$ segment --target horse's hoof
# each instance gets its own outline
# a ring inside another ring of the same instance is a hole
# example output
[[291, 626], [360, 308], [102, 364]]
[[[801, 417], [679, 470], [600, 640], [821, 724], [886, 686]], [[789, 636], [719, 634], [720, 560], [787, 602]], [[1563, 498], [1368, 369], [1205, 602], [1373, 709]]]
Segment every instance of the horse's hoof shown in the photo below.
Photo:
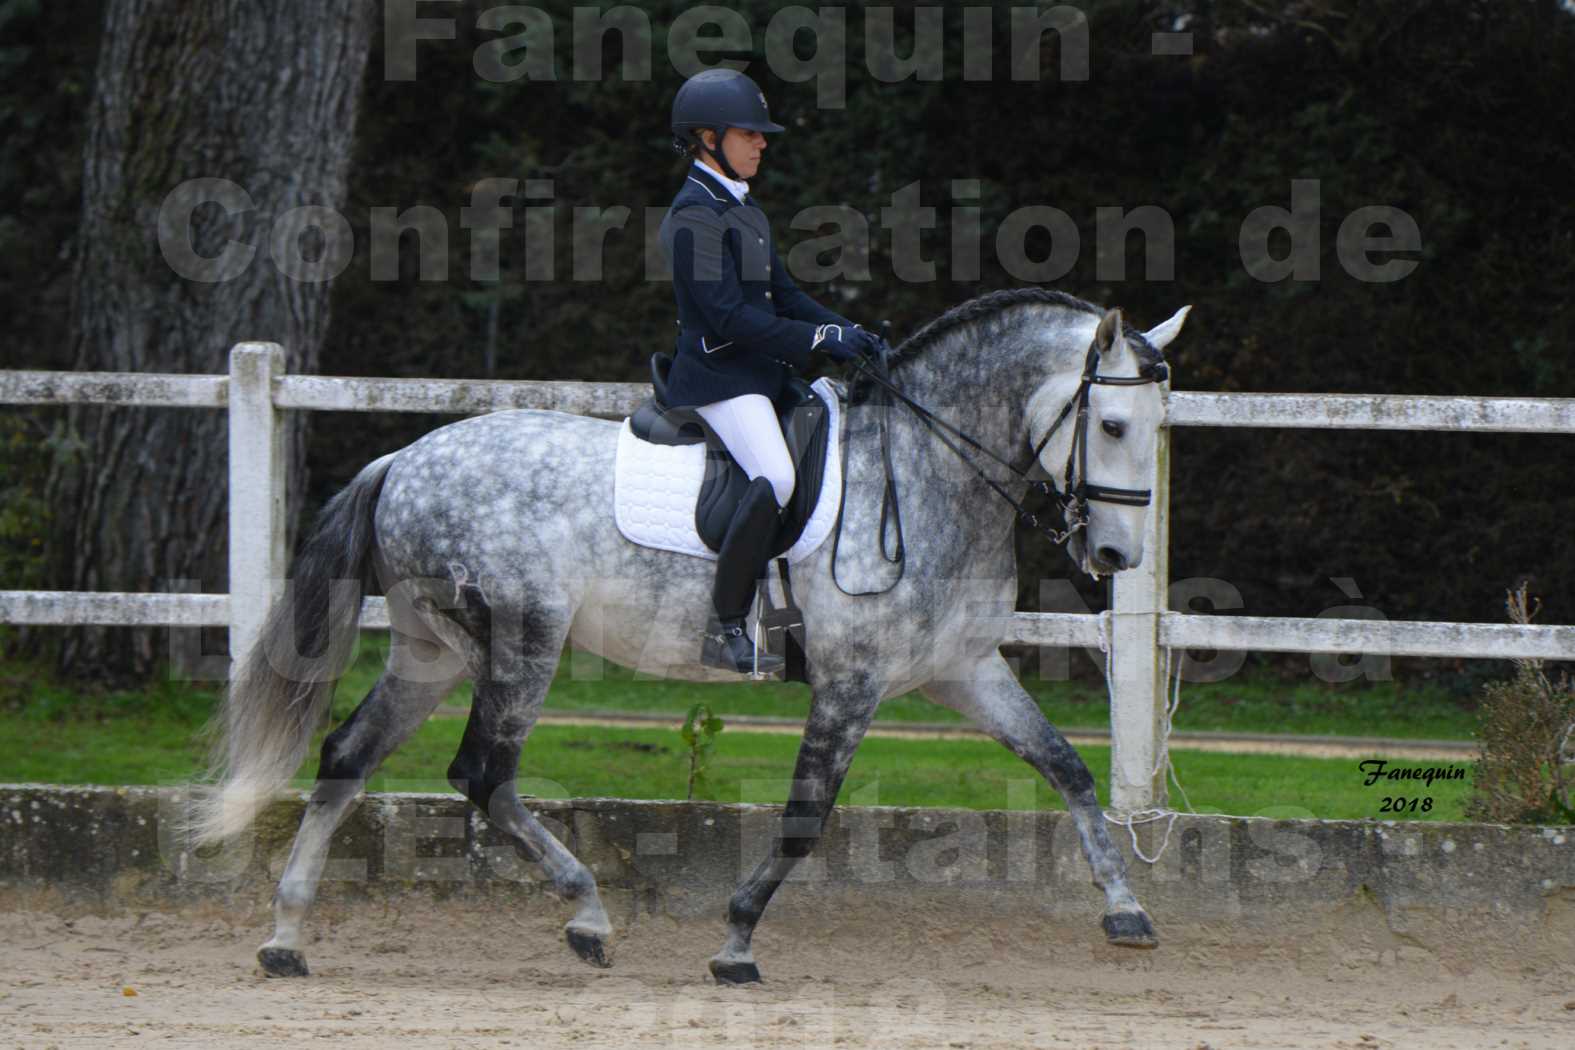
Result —
[[606, 943], [600, 936], [567, 928], [566, 933], [567, 943], [580, 959], [589, 964], [601, 968], [611, 968], [612, 962]]
[[754, 962], [738, 962], [713, 959], [709, 964], [710, 971], [718, 985], [738, 985], [763, 982], [758, 968]]
[[305, 977], [310, 975], [303, 953], [289, 949], [265, 947], [258, 951], [258, 959], [267, 977]]
[[1121, 912], [1104, 915], [1102, 925], [1108, 940], [1113, 945], [1143, 948], [1157, 948], [1158, 940], [1152, 923], [1147, 914], [1140, 910], [1136, 912]]

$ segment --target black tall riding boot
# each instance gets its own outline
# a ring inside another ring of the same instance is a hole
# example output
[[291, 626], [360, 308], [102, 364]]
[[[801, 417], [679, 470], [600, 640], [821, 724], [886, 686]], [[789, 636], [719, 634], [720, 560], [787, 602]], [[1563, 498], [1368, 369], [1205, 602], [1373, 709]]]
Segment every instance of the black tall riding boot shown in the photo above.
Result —
[[708, 624], [701, 655], [702, 664], [743, 673], [773, 673], [783, 668], [783, 658], [763, 652], [757, 658], [755, 647], [743, 628], [755, 596], [757, 583], [769, 560], [779, 524], [778, 506], [770, 480], [760, 476], [751, 482], [734, 513], [719, 550], [713, 592], [713, 614]]

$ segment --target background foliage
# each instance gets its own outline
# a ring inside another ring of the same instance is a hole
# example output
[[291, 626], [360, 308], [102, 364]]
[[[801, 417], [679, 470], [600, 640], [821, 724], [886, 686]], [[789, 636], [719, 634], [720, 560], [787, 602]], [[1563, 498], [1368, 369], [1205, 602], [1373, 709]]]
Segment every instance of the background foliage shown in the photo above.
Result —
[[[1089, 81], [1058, 81], [1056, 38], [1045, 37], [1040, 81], [1011, 80], [1007, 5], [995, 8], [994, 78], [961, 80], [962, 5], [945, 7], [946, 66], [943, 81], [883, 84], [868, 75], [863, 53], [866, 4], [846, 3], [850, 67], [845, 109], [817, 108], [815, 83], [778, 80], [758, 56], [750, 66], [789, 132], [773, 141], [755, 186], [785, 251], [814, 233], [787, 226], [808, 205], [847, 204], [871, 220], [870, 280], [838, 280], [810, 290], [857, 320], [891, 319], [899, 336], [972, 294], [1015, 284], [987, 247], [1013, 209], [1050, 203], [1077, 221], [1084, 250], [1058, 286], [1153, 325], [1187, 302], [1196, 308], [1172, 355], [1178, 389], [1550, 396], [1575, 394], [1569, 290], [1574, 287], [1575, 19], [1556, 0], [1157, 4], [1119, 1], [1086, 4], [1094, 47]], [[607, 78], [573, 80], [570, 17], [574, 5], [552, 0], [557, 80], [488, 83], [471, 66], [476, 47], [501, 35], [477, 27], [480, 2], [421, 14], [455, 18], [457, 39], [420, 43], [416, 81], [387, 79], [381, 40], [374, 42], [348, 214], [359, 236], [355, 260], [338, 280], [323, 370], [330, 374], [642, 380], [650, 351], [667, 347], [673, 315], [669, 287], [644, 265], [643, 209], [666, 207], [681, 175], [667, 144], [666, 111], [680, 78], [667, 61], [666, 28], [686, 3], [650, 2], [652, 79], [622, 80], [616, 35], [606, 43]], [[1354, 578], [1366, 602], [1393, 618], [1496, 620], [1504, 586], [1531, 577], [1534, 593], [1575, 594], [1575, 545], [1563, 542], [1575, 504], [1566, 439], [1514, 436], [1181, 430], [1174, 445], [1172, 577], [1216, 576], [1236, 585], [1250, 614], [1310, 615], [1351, 601], [1329, 578]], [[81, 130], [98, 20], [94, 6], [0, 2], [0, 298], [4, 367], [69, 367], [65, 338], [72, 237], [79, 219]], [[1320, 180], [1321, 280], [1262, 284], [1243, 270], [1236, 241], [1243, 218], [1264, 203], [1290, 207], [1290, 179]], [[1366, 284], [1347, 277], [1335, 258], [1335, 232], [1350, 210], [1374, 203], [1404, 208], [1422, 229], [1420, 266], [1398, 283]], [[314, 420], [311, 487], [318, 503], [367, 461], [444, 421], [440, 416], [319, 414]], [[1130, 242], [1126, 280], [1101, 280], [1094, 268], [1096, 208], [1160, 205], [1176, 222], [1175, 278], [1145, 280], [1138, 240]], [[552, 200], [516, 202], [499, 281], [473, 280], [461, 210], [479, 178], [551, 179]], [[4, 431], [7, 503], [0, 539], [6, 586], [18, 586], [46, 508], [30, 513], [25, 494], [54, 416]], [[371, 208], [439, 209], [449, 229], [445, 280], [421, 281], [415, 239], [408, 235], [396, 282], [370, 278]], [[938, 216], [922, 243], [940, 278], [923, 284], [897, 281], [880, 211], [911, 182]], [[978, 179], [985, 267], [977, 279], [958, 280], [948, 261], [954, 179]], [[574, 208], [631, 208], [628, 227], [609, 236], [600, 280], [572, 280]], [[1038, 579], [1071, 575], [1060, 553], [1023, 543], [1024, 608], [1035, 605]], [[1151, 56], [1149, 35], [1183, 26], [1194, 34], [1193, 56]], [[554, 280], [526, 280], [526, 263], [551, 227], [556, 239]], [[741, 3], [758, 40], [780, 3]], [[896, 4], [900, 41], [914, 5]], [[1049, 240], [1029, 238], [1030, 255], [1044, 257]]]

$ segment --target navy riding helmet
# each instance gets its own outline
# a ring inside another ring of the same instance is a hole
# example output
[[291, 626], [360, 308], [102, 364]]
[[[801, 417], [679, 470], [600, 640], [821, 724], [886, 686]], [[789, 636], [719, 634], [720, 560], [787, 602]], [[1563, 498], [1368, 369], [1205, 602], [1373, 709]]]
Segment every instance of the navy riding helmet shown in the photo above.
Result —
[[709, 128], [715, 132], [719, 148], [728, 127], [734, 127], [766, 133], [783, 131], [784, 127], [771, 121], [764, 94], [752, 79], [740, 72], [725, 68], [703, 70], [686, 80], [675, 95], [672, 108], [671, 126], [675, 150], [684, 154], [696, 142], [717, 161], [725, 175], [735, 180], [739, 178], [719, 149], [710, 149], [694, 134], [698, 129]]

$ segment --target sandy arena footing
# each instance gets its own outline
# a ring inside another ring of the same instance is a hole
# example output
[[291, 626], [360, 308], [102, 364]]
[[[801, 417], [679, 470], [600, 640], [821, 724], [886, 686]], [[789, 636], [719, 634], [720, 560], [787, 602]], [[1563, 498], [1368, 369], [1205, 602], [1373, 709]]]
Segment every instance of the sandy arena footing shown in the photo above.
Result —
[[[228, 850], [189, 854], [169, 831], [180, 808], [173, 794], [146, 789], [71, 789], [0, 785], [0, 1048], [265, 1047], [323, 1037], [344, 1048], [483, 1047], [926, 1047], [1404, 1048], [1559, 1047], [1575, 1046], [1575, 852], [1569, 829], [1183, 816], [1154, 866], [1134, 858], [1126, 828], [1111, 828], [1161, 940], [1152, 952], [1108, 946], [1100, 929], [1101, 903], [1066, 813], [850, 808], [837, 812], [818, 851], [778, 893], [754, 941], [764, 985], [718, 988], [705, 967], [721, 943], [724, 905], [738, 879], [764, 852], [777, 815], [769, 808], [585, 799], [533, 804], [600, 881], [615, 928], [612, 969], [587, 968], [565, 946], [561, 927], [573, 911], [456, 796], [368, 796], [341, 827], [309, 931], [307, 979], [264, 978], [255, 951], [271, 933], [268, 899], [300, 814], [300, 799], [280, 803]], [[1151, 857], [1164, 845], [1164, 821], [1139, 828], [1139, 843]]]

